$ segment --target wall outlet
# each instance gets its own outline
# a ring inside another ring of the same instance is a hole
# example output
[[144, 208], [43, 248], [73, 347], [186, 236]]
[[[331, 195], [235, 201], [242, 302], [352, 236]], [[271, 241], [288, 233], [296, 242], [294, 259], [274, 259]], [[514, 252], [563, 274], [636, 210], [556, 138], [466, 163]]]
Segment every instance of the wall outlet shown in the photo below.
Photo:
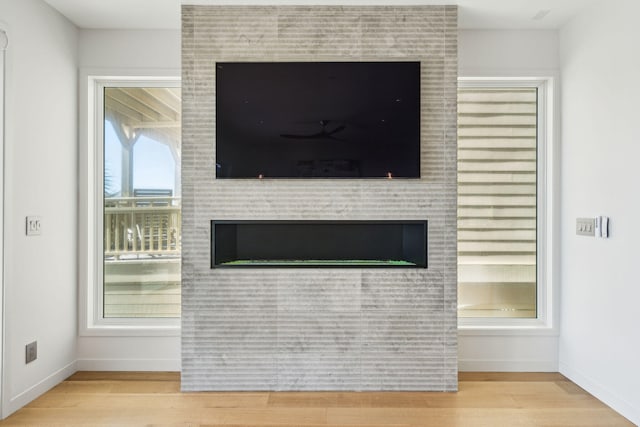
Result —
[[38, 216], [27, 216], [26, 219], [26, 236], [40, 235], [41, 233], [41, 218]]
[[25, 363], [27, 364], [37, 359], [37, 341], [34, 341], [34, 342], [27, 344], [25, 348]]

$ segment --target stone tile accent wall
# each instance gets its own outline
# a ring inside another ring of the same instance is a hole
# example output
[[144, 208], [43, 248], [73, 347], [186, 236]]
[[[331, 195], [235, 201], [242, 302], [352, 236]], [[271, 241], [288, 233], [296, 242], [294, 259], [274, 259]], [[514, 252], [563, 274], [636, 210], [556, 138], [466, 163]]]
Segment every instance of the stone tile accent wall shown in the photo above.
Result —
[[[210, 6], [182, 5], [183, 132], [182, 161], [183, 228], [182, 309], [182, 390], [457, 390], [456, 233], [456, 146], [457, 8], [453, 6], [353, 7], [321, 6]], [[421, 179], [215, 180], [215, 62], [242, 61], [298, 61], [421, 60]], [[210, 224], [210, 220], [366, 220], [371, 219], [428, 220], [428, 269], [210, 269]]]

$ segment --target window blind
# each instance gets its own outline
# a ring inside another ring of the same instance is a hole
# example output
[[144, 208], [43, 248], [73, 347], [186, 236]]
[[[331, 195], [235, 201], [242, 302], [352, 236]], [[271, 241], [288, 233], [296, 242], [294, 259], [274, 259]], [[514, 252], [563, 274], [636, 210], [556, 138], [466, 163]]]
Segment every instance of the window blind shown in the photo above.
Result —
[[468, 88], [458, 90], [458, 261], [459, 317], [536, 317], [536, 198], [537, 146], [537, 88]]

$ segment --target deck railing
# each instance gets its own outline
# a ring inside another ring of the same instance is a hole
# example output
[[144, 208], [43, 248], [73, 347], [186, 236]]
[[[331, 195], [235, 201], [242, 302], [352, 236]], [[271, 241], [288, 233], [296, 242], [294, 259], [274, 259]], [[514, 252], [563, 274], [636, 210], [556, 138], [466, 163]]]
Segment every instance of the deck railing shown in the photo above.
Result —
[[120, 259], [124, 257], [145, 255], [158, 256], [178, 256], [180, 252], [181, 220], [181, 208], [180, 198], [172, 197], [124, 197], [122, 198], [105, 198], [104, 207], [104, 249], [105, 257]]

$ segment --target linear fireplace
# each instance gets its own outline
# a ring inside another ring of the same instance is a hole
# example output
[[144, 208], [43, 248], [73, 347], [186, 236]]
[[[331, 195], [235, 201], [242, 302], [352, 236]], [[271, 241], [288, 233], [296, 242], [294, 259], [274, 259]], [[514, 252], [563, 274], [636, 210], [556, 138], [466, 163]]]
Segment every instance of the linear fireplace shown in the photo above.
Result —
[[427, 221], [245, 221], [215, 221], [211, 222], [212, 244], [211, 268], [225, 267], [346, 267], [427, 268]]

